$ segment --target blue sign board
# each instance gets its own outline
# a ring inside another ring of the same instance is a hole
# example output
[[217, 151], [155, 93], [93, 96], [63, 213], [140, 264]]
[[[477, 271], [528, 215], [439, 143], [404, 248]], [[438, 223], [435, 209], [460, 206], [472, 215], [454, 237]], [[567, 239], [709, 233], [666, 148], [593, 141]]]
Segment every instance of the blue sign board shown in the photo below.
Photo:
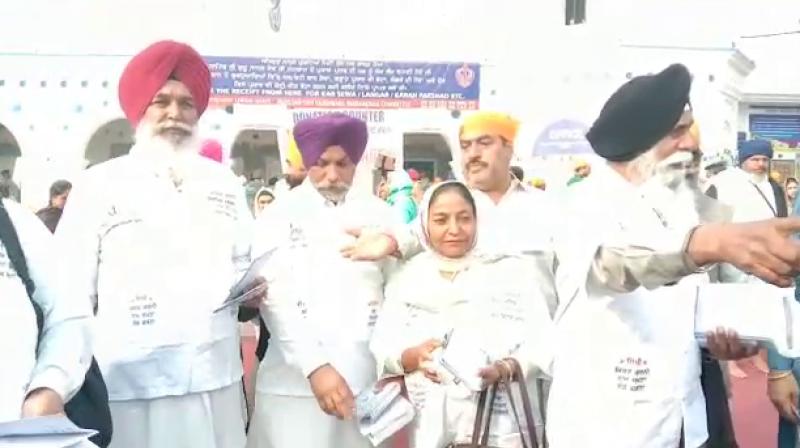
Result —
[[217, 104], [243, 103], [248, 104], [284, 104], [290, 107], [309, 108], [377, 108], [386, 109], [409, 108], [444, 108], [458, 110], [478, 109], [480, 93], [480, 64], [470, 63], [389, 62], [313, 59], [220, 57], [206, 57], [212, 76], [212, 101]]
[[800, 142], [800, 115], [750, 114], [749, 127], [751, 138], [757, 139], [776, 140], [795, 146]]
[[585, 136], [588, 131], [588, 127], [581, 122], [573, 120], [566, 119], [555, 122], [549, 125], [541, 132], [534, 145], [532, 156], [575, 155], [592, 153], [593, 151]]

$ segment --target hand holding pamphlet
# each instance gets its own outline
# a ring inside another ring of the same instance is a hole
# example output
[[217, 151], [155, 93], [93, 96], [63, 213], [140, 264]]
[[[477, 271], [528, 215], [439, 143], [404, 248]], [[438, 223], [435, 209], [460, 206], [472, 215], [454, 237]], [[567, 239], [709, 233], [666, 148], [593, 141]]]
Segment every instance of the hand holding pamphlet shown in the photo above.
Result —
[[361, 434], [368, 438], [373, 445], [377, 446], [399, 431], [413, 420], [415, 415], [414, 409], [410, 402], [401, 395], [402, 387], [398, 382], [388, 382], [381, 388], [377, 385], [360, 393], [356, 398], [356, 416]]
[[267, 288], [267, 283], [258, 281], [261, 279], [261, 273], [264, 268], [277, 248], [273, 248], [260, 256], [254, 260], [239, 281], [234, 285], [229, 294], [221, 306], [214, 310], [215, 313], [233, 306], [237, 306], [265, 292]]
[[781, 288], [764, 283], [737, 283], [735, 284], [707, 284], [698, 287], [695, 305], [694, 325], [696, 337], [701, 344], [705, 343], [706, 334], [722, 328], [736, 331], [742, 341], [756, 343], [774, 348], [781, 355], [792, 358], [800, 358], [800, 340], [797, 339], [800, 334], [800, 304], [794, 299], [794, 290]]
[[442, 350], [437, 362], [458, 381], [471, 390], [477, 392], [482, 390], [483, 382], [479, 374], [480, 370], [490, 364], [491, 360], [487, 354], [481, 349], [482, 343], [480, 336], [474, 332], [461, 330], [451, 330], [447, 335], [442, 346]]

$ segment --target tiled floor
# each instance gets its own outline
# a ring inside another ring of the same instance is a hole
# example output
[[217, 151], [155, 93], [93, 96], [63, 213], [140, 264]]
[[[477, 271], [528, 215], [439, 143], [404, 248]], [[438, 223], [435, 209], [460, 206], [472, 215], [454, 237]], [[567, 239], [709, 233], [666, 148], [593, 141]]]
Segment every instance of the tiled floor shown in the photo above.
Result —
[[745, 369], [749, 376], [745, 379], [733, 379], [733, 407], [735, 431], [740, 448], [776, 448], [777, 426], [777, 414], [766, 395], [766, 376], [757, 370], [750, 364], [745, 364]]

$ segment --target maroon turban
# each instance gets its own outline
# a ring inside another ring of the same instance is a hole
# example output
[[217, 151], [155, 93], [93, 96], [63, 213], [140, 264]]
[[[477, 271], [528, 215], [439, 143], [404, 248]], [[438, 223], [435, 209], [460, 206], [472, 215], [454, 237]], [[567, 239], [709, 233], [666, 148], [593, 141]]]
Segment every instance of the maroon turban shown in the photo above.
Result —
[[302, 155], [304, 166], [313, 167], [328, 147], [335, 146], [342, 147], [352, 162], [357, 165], [365, 150], [368, 139], [368, 130], [365, 121], [340, 113], [333, 113], [300, 121], [294, 126], [293, 135]]
[[150, 46], [132, 58], [121, 75], [119, 83], [119, 98], [121, 107], [132, 126], [136, 127], [156, 94], [171, 77], [185, 84], [192, 95], [198, 114], [202, 115], [208, 104], [211, 86], [211, 80], [208, 66], [201, 56], [191, 47], [185, 44], [172, 41], [160, 41]]

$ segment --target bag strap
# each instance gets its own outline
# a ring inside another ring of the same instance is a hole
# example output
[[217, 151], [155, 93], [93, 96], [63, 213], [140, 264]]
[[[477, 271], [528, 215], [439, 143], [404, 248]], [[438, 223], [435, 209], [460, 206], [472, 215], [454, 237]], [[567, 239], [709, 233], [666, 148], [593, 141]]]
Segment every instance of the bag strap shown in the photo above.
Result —
[[34, 299], [35, 285], [29, 274], [26, 258], [22, 249], [17, 232], [4, 205], [2, 200], [0, 200], [0, 240], [5, 248], [7, 256], [12, 268], [16, 271], [17, 275], [25, 287], [29, 299], [35, 311], [38, 330], [40, 334], [43, 327], [44, 316], [41, 308]]
[[489, 396], [487, 406], [488, 410], [484, 426], [480, 444], [479, 446], [485, 448], [489, 448], [489, 440], [492, 416], [493, 415], [494, 405], [497, 394], [498, 386], [495, 384], [490, 387], [488, 392]]
[[542, 433], [543, 447], [548, 448], [548, 443], [546, 433], [546, 424], [547, 420], [546, 415], [546, 408], [547, 410], [545, 395], [545, 387], [546, 381], [541, 378], [537, 378], [537, 398], [539, 406], [540, 413], [542, 420], [543, 426]]
[[[488, 430], [491, 420], [492, 408], [495, 398], [496, 390], [496, 386], [493, 385], [479, 393], [479, 398], [477, 406], [476, 415], [473, 426], [470, 447], [477, 448], [488, 446]], [[488, 400], [489, 410], [486, 423], [484, 426], [484, 416]]]
[[487, 399], [487, 390], [480, 391], [476, 414], [476, 416], [474, 420], [473, 429], [471, 440], [471, 447], [477, 447], [479, 438], [481, 433], [483, 420], [484, 411]]
[[751, 182], [751, 184], [756, 190], [768, 206], [770, 209], [774, 217], [779, 217], [778, 213], [775, 208], [763, 192], [756, 184]]
[[27, 264], [16, 230], [11, 220], [7, 210], [0, 200], [0, 239], [5, 247], [6, 253], [13, 268], [24, 285], [29, 296], [32, 297], [35, 290], [35, 286], [29, 275]]
[[[508, 358], [503, 360], [512, 367], [512, 378], [511, 382], [517, 384], [522, 400], [523, 415], [525, 420], [524, 422], [527, 428], [528, 437], [530, 438], [533, 448], [538, 448], [538, 441], [532, 407], [528, 393], [525, 376], [519, 363], [515, 358]], [[515, 402], [512, 391], [508, 391], [509, 400], [517, 422], [518, 428], [522, 428], [521, 421]], [[523, 431], [520, 431], [520, 436], [524, 447], [527, 447]]]
[[[524, 435], [520, 424], [520, 420], [519, 413], [517, 409], [513, 392], [510, 387], [511, 383], [509, 383], [507, 390], [508, 401], [509, 401], [514, 417], [517, 426], [520, 430], [520, 437], [522, 445], [522, 448], [529, 448], [529, 446]], [[538, 442], [535, 437], [532, 440], [533, 448], [538, 448]]]

